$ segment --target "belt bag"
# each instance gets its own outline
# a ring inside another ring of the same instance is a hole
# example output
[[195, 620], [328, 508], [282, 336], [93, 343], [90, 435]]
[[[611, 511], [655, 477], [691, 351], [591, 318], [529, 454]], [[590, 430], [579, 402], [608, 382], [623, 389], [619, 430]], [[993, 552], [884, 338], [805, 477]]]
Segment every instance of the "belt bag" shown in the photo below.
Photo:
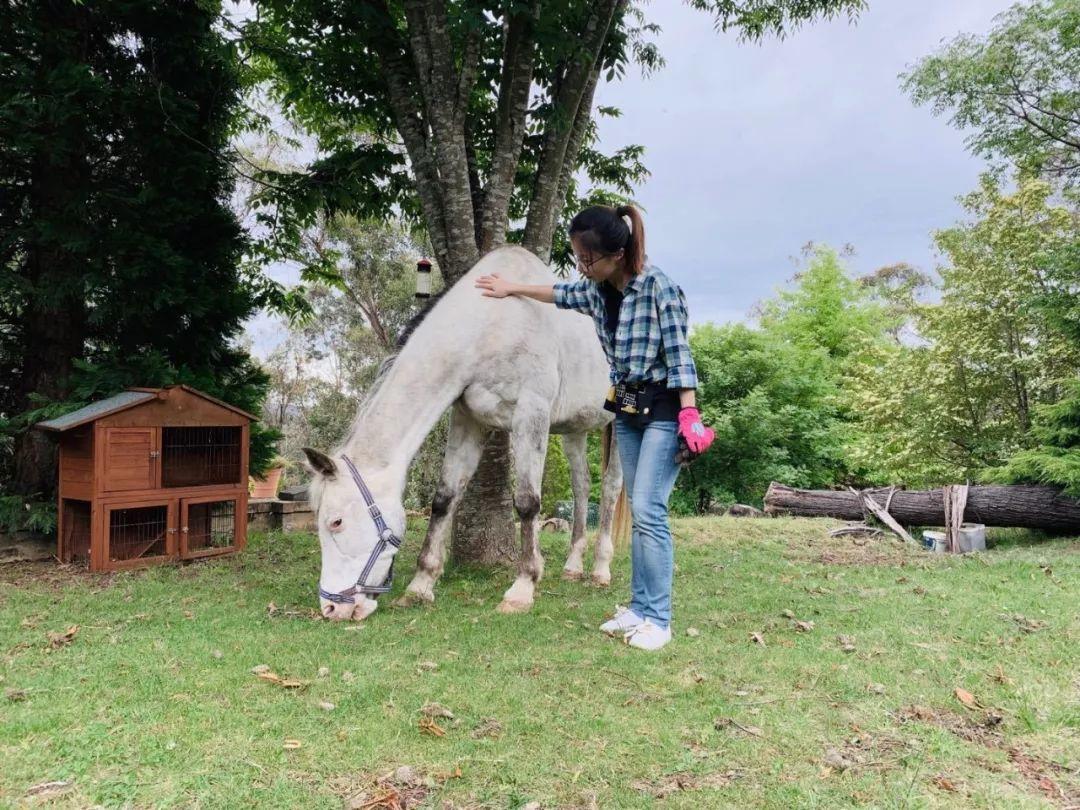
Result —
[[656, 420], [677, 421], [678, 403], [676, 393], [666, 387], [666, 382], [662, 381], [658, 383], [634, 384], [619, 383], [610, 388], [604, 406], [605, 410], [616, 414], [621, 418], [626, 418], [640, 426]]

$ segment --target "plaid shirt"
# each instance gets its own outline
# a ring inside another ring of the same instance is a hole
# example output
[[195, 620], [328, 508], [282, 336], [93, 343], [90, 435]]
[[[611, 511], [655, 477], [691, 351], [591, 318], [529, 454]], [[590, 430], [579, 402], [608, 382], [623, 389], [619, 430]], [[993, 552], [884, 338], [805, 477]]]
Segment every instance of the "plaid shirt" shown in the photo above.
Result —
[[646, 265], [642, 274], [634, 277], [627, 283], [613, 342], [605, 326], [605, 302], [597, 284], [586, 278], [573, 282], [563, 282], [554, 284], [554, 303], [559, 308], [575, 310], [592, 316], [599, 337], [610, 365], [612, 383], [660, 382], [666, 378], [668, 389], [697, 388], [696, 368], [688, 344], [688, 315], [683, 291], [655, 266]]

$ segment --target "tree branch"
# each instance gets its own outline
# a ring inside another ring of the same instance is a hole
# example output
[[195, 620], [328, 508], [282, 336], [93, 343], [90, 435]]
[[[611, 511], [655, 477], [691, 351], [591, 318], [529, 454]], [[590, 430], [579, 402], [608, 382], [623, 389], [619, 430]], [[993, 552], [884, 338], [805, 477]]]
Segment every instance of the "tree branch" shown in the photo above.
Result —
[[560, 85], [555, 101], [550, 122], [545, 133], [541, 156], [528, 213], [523, 245], [544, 258], [549, 255], [555, 219], [559, 207], [558, 190], [579, 110], [599, 60], [599, 56], [613, 22], [625, 9], [628, 0], [602, 0], [594, 5], [583, 34], [581, 55], [568, 66], [565, 80]]
[[539, 15], [540, 1], [534, 0], [523, 11], [510, 17], [504, 24], [503, 66], [498, 97], [496, 121], [496, 140], [490, 170], [484, 187], [479, 246], [481, 256], [504, 242], [508, 218], [508, 209], [521, 152], [526, 123], [528, 99], [533, 76], [535, 52], [535, 25]]

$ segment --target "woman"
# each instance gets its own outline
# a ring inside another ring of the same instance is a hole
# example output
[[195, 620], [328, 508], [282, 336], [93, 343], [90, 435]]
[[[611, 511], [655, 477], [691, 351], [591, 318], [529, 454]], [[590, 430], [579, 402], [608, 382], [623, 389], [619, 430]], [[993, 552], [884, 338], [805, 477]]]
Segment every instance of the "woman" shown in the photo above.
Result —
[[604, 406], [616, 413], [615, 432], [633, 518], [631, 603], [599, 628], [610, 635], [622, 634], [631, 647], [656, 651], [670, 641], [673, 546], [668, 517], [668, 501], [678, 475], [680, 439], [691, 457], [704, 451], [713, 440], [713, 431], [703, 426], [695, 401], [697, 374], [687, 341], [687, 313], [683, 291], [657, 268], [646, 263], [643, 222], [639, 213], [633, 206], [591, 206], [575, 216], [568, 231], [582, 279], [552, 285], [522, 285], [504, 281], [497, 275], [483, 276], [475, 282], [485, 296], [497, 298], [519, 295], [591, 315], [609, 362], [613, 387]]

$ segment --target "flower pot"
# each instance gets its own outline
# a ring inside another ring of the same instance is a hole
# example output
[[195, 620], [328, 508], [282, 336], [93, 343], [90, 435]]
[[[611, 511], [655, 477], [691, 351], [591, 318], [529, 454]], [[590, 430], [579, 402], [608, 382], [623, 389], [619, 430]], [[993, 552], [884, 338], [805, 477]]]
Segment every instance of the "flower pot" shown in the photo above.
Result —
[[269, 499], [276, 498], [278, 489], [284, 469], [283, 467], [272, 467], [265, 472], [265, 478], [260, 479], [252, 476], [251, 481], [250, 496], [255, 499]]

